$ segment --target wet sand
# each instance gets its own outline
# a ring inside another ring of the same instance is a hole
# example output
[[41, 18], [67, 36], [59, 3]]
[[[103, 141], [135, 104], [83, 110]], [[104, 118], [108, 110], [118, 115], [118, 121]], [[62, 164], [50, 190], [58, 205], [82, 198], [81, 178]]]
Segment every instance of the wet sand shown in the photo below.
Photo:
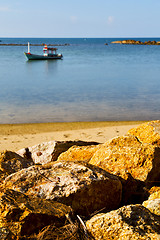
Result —
[[74, 122], [52, 123], [41, 123], [19, 124], [0, 124], [0, 151], [7, 150], [16, 151], [20, 149], [25, 147], [29, 147], [42, 142], [46, 142], [55, 140], [56, 141], [82, 140], [85, 141], [96, 141], [102, 143], [114, 137], [119, 136], [126, 134], [128, 130], [137, 126], [143, 123], [145, 121], [113, 121], [111, 122]]

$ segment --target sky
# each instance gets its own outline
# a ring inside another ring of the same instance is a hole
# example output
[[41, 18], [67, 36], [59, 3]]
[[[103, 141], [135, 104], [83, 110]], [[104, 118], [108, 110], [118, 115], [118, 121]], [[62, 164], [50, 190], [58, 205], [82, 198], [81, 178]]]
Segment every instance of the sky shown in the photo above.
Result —
[[0, 0], [0, 37], [51, 37], [56, 38], [60, 37], [64, 38], [77, 37], [109, 37], [160, 37], [160, 0], [84, 0], [38, 0]]

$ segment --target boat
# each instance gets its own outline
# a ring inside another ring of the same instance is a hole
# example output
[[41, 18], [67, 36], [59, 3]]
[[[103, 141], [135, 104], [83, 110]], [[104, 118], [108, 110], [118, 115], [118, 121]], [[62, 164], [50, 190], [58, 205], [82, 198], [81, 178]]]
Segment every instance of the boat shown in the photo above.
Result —
[[28, 52], [24, 52], [25, 55], [28, 60], [49, 60], [62, 59], [63, 57], [63, 55], [62, 54], [58, 54], [57, 52], [57, 48], [49, 48], [46, 43], [43, 48], [43, 55], [32, 54], [30, 51], [30, 44], [28, 41]]

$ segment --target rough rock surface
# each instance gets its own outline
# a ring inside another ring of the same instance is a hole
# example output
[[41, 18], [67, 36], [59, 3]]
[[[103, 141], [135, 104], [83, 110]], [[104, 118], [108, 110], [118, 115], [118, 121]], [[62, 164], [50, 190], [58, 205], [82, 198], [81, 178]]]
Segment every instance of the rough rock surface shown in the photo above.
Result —
[[150, 192], [150, 196], [149, 196], [148, 200], [147, 200], [143, 202], [143, 206], [145, 206], [147, 208], [153, 213], [160, 216], [160, 187], [152, 187], [149, 192]]
[[57, 201], [71, 206], [78, 214], [83, 215], [88, 215], [93, 212], [103, 208], [106, 208], [107, 211], [115, 209], [119, 206], [121, 199], [122, 190], [122, 186], [120, 180], [115, 176], [99, 168], [84, 162], [57, 162], [39, 166], [37, 165], [22, 170], [9, 176], [5, 180], [5, 187], [7, 187], [28, 194], [26, 195], [37, 196], [43, 198]]
[[154, 145], [148, 144], [143, 144], [138, 141], [136, 137], [128, 135], [129, 136], [124, 136], [115, 138], [109, 141], [102, 145], [95, 153], [92, 158], [90, 162], [92, 164], [100, 167], [111, 173], [121, 177], [124, 179], [128, 179], [128, 172], [134, 179], [138, 180], [143, 181], [149, 186], [155, 182], [159, 181], [160, 177], [160, 149]]
[[33, 161], [22, 157], [19, 155], [13, 152], [9, 151], [4, 151], [0, 153], [0, 179], [3, 180], [6, 176], [18, 171], [24, 168], [26, 168], [32, 165], [33, 165]]
[[160, 239], [160, 219], [154, 215], [147, 209], [141, 205], [137, 204], [138, 205], [131, 205], [125, 206], [117, 210], [104, 214], [100, 214], [96, 215], [88, 221], [87, 220], [86, 225], [88, 230], [95, 240], [104, 240], [108, 239], [121, 240], [144, 240], [148, 239], [152, 240], [156, 240]]
[[97, 146], [93, 145], [91, 146], [74, 146], [70, 148], [65, 152], [62, 153], [58, 158], [59, 161], [65, 160], [70, 161], [84, 161], [89, 162], [91, 159], [93, 155], [98, 149], [100, 145]]
[[149, 192], [150, 193], [149, 200], [151, 200], [155, 199], [160, 198], [160, 187], [155, 187], [155, 186], [151, 188]]
[[156, 199], [144, 201], [142, 205], [147, 208], [153, 213], [160, 216], [160, 198], [158, 198]]
[[156, 120], [158, 121], [145, 122], [147, 123], [142, 124], [135, 128], [129, 130], [128, 133], [138, 138], [138, 139], [141, 143], [156, 144], [158, 146], [160, 146], [160, 120]]
[[54, 152], [52, 154], [52, 161], [56, 161], [59, 155], [63, 152], [67, 151], [70, 147], [75, 146], [84, 146], [97, 145], [100, 143], [96, 142], [91, 141], [93, 142], [82, 141], [78, 140], [80, 141], [60, 141], [56, 142], [56, 146]]
[[[77, 141], [52, 141], [48, 142], [44, 142], [34, 146], [30, 147], [28, 147], [29, 151], [34, 162], [35, 163], [41, 164], [45, 164], [52, 161], [56, 161], [59, 155], [64, 152], [68, 150], [71, 147], [75, 145], [78, 146], [96, 145], [99, 143], [95, 142]], [[20, 149], [17, 153], [23, 157], [26, 153], [26, 148]]]
[[[41, 229], [50, 224], [54, 224], [55, 227], [59, 227], [63, 226], [66, 220], [66, 215], [71, 215], [72, 217], [72, 212], [71, 208], [60, 203], [54, 202], [49, 201], [38, 198], [26, 196], [26, 195], [19, 192], [9, 189], [5, 191], [0, 193], [0, 236], [4, 236], [4, 237], [0, 239], [4, 239], [5, 235], [7, 240], [12, 239], [17, 239], [16, 236], [29, 236], [33, 234], [38, 233]], [[29, 238], [24, 238], [27, 239]]]
[[[56, 142], [55, 141], [51, 141], [49, 142], [45, 142], [35, 145], [31, 147], [28, 147], [28, 149], [30, 153], [30, 155], [33, 160], [35, 164], [44, 164], [51, 161], [52, 157], [52, 155], [51, 155], [53, 152], [56, 146]], [[24, 149], [19, 150], [17, 153], [23, 157], [24, 155], [25, 157], [26, 152], [26, 148], [22, 148]]]

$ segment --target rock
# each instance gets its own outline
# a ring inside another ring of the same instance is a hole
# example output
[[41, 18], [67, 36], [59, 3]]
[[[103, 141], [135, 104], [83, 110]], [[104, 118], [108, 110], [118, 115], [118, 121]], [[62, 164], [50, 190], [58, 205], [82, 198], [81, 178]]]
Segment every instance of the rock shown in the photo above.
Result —
[[160, 45], [160, 43], [155, 41], [147, 41], [143, 42], [129, 39], [130, 40], [126, 40], [114, 41], [110, 43], [122, 44], [126, 44], [139, 45]]
[[116, 176], [112, 175], [101, 169], [90, 164], [83, 162], [65, 162], [52, 162], [48, 164], [44, 165], [36, 165], [20, 171], [7, 177], [5, 180], [5, 184], [4, 186], [21, 192], [31, 196], [35, 196], [46, 199], [55, 200], [65, 204], [71, 206], [76, 213], [82, 215], [88, 215], [93, 212], [106, 207], [106, 212], [110, 210], [115, 209], [120, 205], [122, 190], [122, 186], [120, 180]]
[[[72, 215], [73, 213], [71, 208], [60, 203], [54, 202], [49, 201], [34, 197], [30, 197], [23, 194], [10, 189], [8, 189], [5, 191], [0, 193], [0, 220], [1, 226], [0, 231], [0, 235], [8, 236], [10, 233], [10, 236], [31, 236], [31, 235], [39, 232], [43, 228], [48, 225], [52, 224], [56, 227], [61, 227], [65, 224], [66, 220], [66, 216]], [[9, 238], [9, 237], [5, 239], [20, 239], [18, 238]], [[29, 238], [24, 238], [27, 239]]]
[[[30, 147], [28, 147], [30, 153], [35, 164], [45, 164], [52, 161], [56, 161], [58, 157], [61, 153], [66, 151], [71, 147], [74, 145], [78, 146], [97, 145], [99, 144], [96, 142], [75, 141], [74, 141], [52, 141], [48, 142], [44, 142], [40, 144]], [[24, 156], [26, 153], [26, 148], [19, 150], [17, 153], [22, 156]]]
[[53, 153], [52, 154], [52, 161], [56, 161], [59, 155], [63, 152], [67, 151], [70, 147], [75, 146], [84, 146], [99, 145], [99, 144], [100, 143], [96, 142], [91, 141], [93, 142], [82, 141], [78, 140], [80, 141], [63, 141], [59, 142], [61, 141], [56, 142], [56, 146]]
[[149, 192], [150, 193], [149, 200], [151, 200], [155, 199], [160, 198], [160, 187], [155, 187], [155, 186], [151, 188]]
[[156, 147], [156, 145], [144, 144], [140, 143], [136, 137], [129, 135], [117, 137], [108, 141], [104, 144], [100, 145], [98, 150], [94, 154], [92, 158], [89, 163], [97, 166], [102, 168], [108, 172], [118, 176], [120, 178], [123, 185], [122, 200], [122, 204], [141, 203], [148, 198], [147, 192], [144, 187], [152, 187], [155, 183], [159, 182], [160, 176], [160, 160], [159, 162], [160, 154], [160, 148]]
[[104, 214], [100, 214], [96, 215], [92, 218], [86, 222], [86, 226], [93, 239], [98, 240], [114, 239], [115, 240], [142, 240], [149, 239], [153, 240], [160, 239], [160, 219], [154, 215], [147, 209], [141, 205], [137, 204], [138, 205], [131, 205], [125, 206], [117, 210]]
[[158, 198], [156, 199], [144, 201], [142, 205], [148, 209], [153, 213], [160, 216], [160, 198]]
[[122, 44], [136, 44], [136, 41], [134, 40], [122, 40]]
[[160, 146], [160, 120], [156, 120], [158, 121], [153, 121], [142, 124], [137, 127], [132, 129], [128, 131], [128, 135], [129, 134], [136, 137], [141, 143], [156, 144], [158, 146]]
[[60, 161], [64, 160], [71, 161], [84, 161], [89, 162], [91, 159], [93, 155], [98, 149], [100, 145], [96, 146], [98, 145], [93, 145], [89, 146], [73, 146], [66, 151], [59, 155], [58, 160]]
[[122, 44], [122, 41], [112, 41], [114, 42], [110, 42], [113, 44]]
[[4, 151], [0, 153], [0, 179], [3, 180], [6, 176], [18, 171], [24, 168], [26, 168], [32, 165], [33, 165], [33, 161], [22, 157], [19, 155], [13, 152], [9, 151]]
[[92, 164], [100, 167], [111, 173], [121, 177], [124, 179], [128, 179], [128, 172], [135, 179], [142, 181], [149, 185], [152, 184], [160, 179], [160, 163], [159, 159], [160, 155], [160, 148], [150, 144], [142, 144], [138, 141], [136, 137], [132, 136], [124, 136], [120, 137], [117, 137], [101, 145], [101, 146], [95, 153], [92, 158], [90, 162]]
[[149, 191], [150, 195], [148, 199], [149, 200], [147, 200], [143, 202], [143, 206], [145, 206], [147, 208], [153, 213], [160, 216], [160, 187], [152, 187]]
[[0, 227], [0, 239], [3, 240], [14, 240], [15, 239], [16, 240], [16, 236], [11, 233], [9, 229], [4, 227]]
[[[31, 147], [28, 147], [28, 149], [35, 164], [44, 164], [51, 161], [52, 157], [52, 154], [56, 146], [56, 142], [55, 141], [51, 141], [49, 142], [45, 142], [35, 145]], [[24, 149], [18, 150], [20, 151], [16, 152], [22, 156], [25, 156], [26, 152], [26, 148], [22, 148]]]

